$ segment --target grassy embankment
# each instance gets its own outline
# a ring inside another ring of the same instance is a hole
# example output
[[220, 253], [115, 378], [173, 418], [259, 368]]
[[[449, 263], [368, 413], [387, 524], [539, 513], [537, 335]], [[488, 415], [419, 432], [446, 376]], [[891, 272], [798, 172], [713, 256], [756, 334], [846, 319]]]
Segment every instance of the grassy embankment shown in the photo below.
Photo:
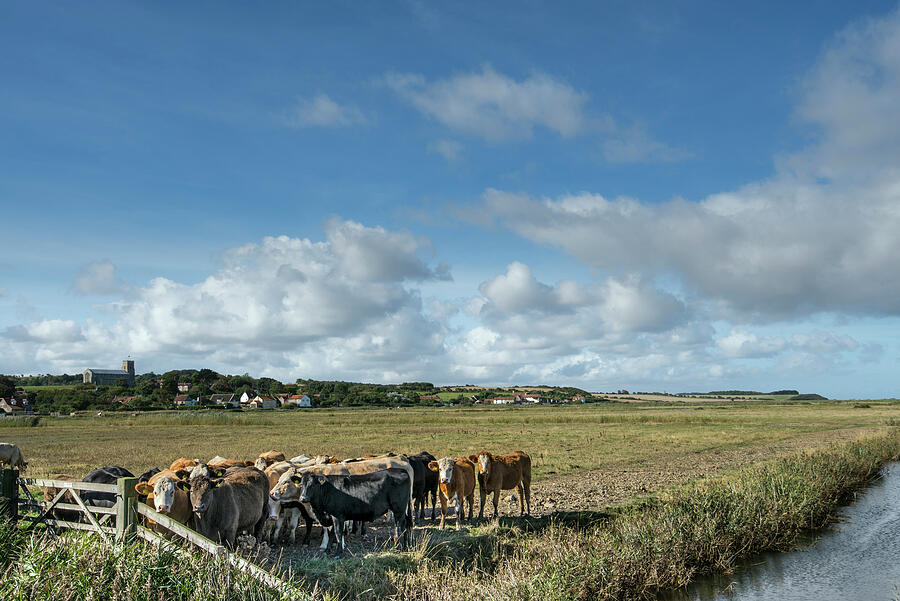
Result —
[[[425, 534], [410, 553], [379, 552], [335, 562], [323, 559], [310, 562], [297, 573], [300, 583], [318, 597], [440, 599], [633, 599], [652, 598], [658, 589], [680, 586], [704, 571], [728, 569], [743, 556], [767, 549], [788, 548], [802, 530], [823, 525], [849, 492], [869, 480], [884, 461], [895, 459], [900, 451], [900, 432], [893, 428], [862, 441], [796, 454], [742, 469], [727, 476], [684, 485], [654, 498], [620, 508], [607, 521], [575, 524], [547, 518], [529, 521], [506, 520], [472, 528], [468, 534]], [[2, 545], [0, 597], [13, 599], [100, 598], [195, 599], [274, 598], [272, 592], [201, 561], [197, 567], [183, 560], [175, 571], [169, 567], [175, 560], [154, 552], [127, 549], [114, 553], [88, 553], [78, 537], [58, 548], [43, 540]], [[849, 415], [825, 416], [845, 409], [828, 405], [821, 408], [824, 423], [832, 419], [847, 427]], [[720, 436], [728, 430], [719, 422], [714, 426]], [[18, 540], [1, 532], [3, 541]]]

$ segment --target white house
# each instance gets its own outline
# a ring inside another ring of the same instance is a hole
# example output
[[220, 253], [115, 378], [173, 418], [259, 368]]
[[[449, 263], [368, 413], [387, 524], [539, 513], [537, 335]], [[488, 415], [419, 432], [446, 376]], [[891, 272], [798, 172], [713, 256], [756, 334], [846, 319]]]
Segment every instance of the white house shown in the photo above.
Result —
[[307, 407], [311, 407], [311, 400], [309, 396], [303, 394], [301, 395], [291, 395], [287, 397], [284, 401], [285, 406]]
[[258, 395], [249, 401], [248, 406], [252, 408], [273, 409], [279, 407], [278, 400], [270, 396]]

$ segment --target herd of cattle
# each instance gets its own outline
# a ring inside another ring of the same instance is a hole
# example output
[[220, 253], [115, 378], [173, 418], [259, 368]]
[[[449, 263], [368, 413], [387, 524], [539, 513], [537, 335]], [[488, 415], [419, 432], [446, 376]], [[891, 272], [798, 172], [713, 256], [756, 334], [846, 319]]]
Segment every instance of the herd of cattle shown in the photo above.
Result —
[[[444, 528], [450, 509], [456, 509], [456, 529], [465, 518], [465, 503], [469, 509], [468, 519], [473, 520], [476, 483], [480, 491], [479, 519], [483, 517], [485, 502], [492, 495], [493, 514], [496, 518], [500, 491], [516, 489], [521, 514], [530, 513], [531, 459], [522, 451], [497, 456], [485, 451], [466, 457], [436, 459], [426, 451], [415, 455], [386, 454], [341, 460], [325, 455], [294, 457], [286, 461], [284, 453], [270, 451], [251, 461], [216, 457], [205, 464], [197, 459], [179, 458], [166, 469], [155, 468], [139, 476], [136, 488], [140, 501], [154, 508], [157, 512], [190, 527], [209, 538], [233, 547], [238, 535], [244, 531], [273, 544], [285, 538], [294, 544], [300, 517], [305, 523], [304, 545], [309, 543], [314, 517], [324, 530], [320, 549], [329, 548], [329, 531], [335, 540], [338, 556], [346, 547], [345, 529], [350, 524], [364, 532], [365, 524], [389, 513], [393, 520], [395, 541], [405, 545], [415, 520], [424, 520], [429, 495], [431, 500], [431, 521], [436, 520], [436, 499], [440, 499], [440, 528]], [[135, 477], [126, 469], [115, 465], [95, 469], [82, 481], [114, 484], [119, 477]], [[81, 495], [86, 504], [113, 506], [115, 494], [94, 492]], [[78, 519], [78, 513], [63, 509], [54, 509], [55, 518], [66, 520]], [[166, 536], [169, 530], [149, 520], [148, 527]], [[46, 489], [43, 498], [52, 500], [58, 491]]]

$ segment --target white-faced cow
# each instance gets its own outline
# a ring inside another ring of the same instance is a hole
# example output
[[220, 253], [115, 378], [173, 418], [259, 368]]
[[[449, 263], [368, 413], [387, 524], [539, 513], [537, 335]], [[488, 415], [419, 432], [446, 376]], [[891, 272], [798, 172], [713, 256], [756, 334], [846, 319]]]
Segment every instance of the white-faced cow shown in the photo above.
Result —
[[521, 516], [526, 513], [530, 514], [531, 459], [523, 450], [503, 455], [493, 455], [485, 450], [476, 455], [471, 455], [470, 459], [475, 463], [478, 473], [478, 480], [480, 492], [480, 505], [479, 518], [483, 517], [485, 503], [488, 496], [492, 494], [493, 517], [497, 517], [498, 511], [498, 503], [501, 490], [510, 490], [515, 488], [518, 494]]
[[276, 499], [272, 494], [282, 474], [288, 471], [301, 466], [288, 461], [282, 461], [269, 466], [264, 472], [267, 478], [270, 494], [268, 499], [270, 515], [270, 519], [267, 525], [264, 538], [272, 542], [277, 542], [280, 538], [283, 526], [287, 522], [287, 531], [290, 544], [294, 544], [296, 540], [296, 532], [299, 520], [302, 516], [306, 526], [306, 534], [302, 544], [309, 544], [313, 520], [311, 516], [311, 510], [306, 507], [298, 501], [287, 501], [283, 503]]
[[469, 520], [473, 518], [475, 482], [475, 466], [468, 458], [462, 457], [454, 459], [445, 457], [437, 461], [430, 462], [428, 466], [432, 471], [437, 471], [439, 478], [439, 493], [441, 505], [441, 515], [440, 528], [444, 528], [449, 503], [457, 505], [457, 515], [456, 528], [460, 529], [460, 522], [465, 518], [464, 503], [468, 501], [469, 509]]
[[[136, 485], [135, 489], [138, 494], [145, 498], [145, 502], [159, 512], [182, 524], [187, 524], [192, 516], [192, 507], [189, 492], [189, 486], [183, 485], [189, 475], [188, 470], [180, 470], [176, 472], [171, 470], [163, 470], [154, 475], [146, 482], [141, 482]], [[148, 524], [153, 530], [163, 534], [168, 534], [168, 530], [158, 525], [153, 521], [148, 519]]]

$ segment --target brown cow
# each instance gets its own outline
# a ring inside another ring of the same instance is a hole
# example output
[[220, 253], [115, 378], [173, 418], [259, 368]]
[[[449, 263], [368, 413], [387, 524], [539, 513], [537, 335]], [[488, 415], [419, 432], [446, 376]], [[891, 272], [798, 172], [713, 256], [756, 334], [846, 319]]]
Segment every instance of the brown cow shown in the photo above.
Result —
[[465, 518], [465, 511], [464, 502], [468, 501], [469, 509], [469, 520], [473, 518], [474, 504], [475, 478], [475, 466], [468, 458], [462, 457], [454, 459], [445, 457], [437, 461], [429, 461], [428, 468], [439, 473], [439, 494], [441, 505], [441, 515], [440, 528], [443, 529], [449, 501], [454, 501], [457, 505], [457, 514], [456, 529], [460, 529], [460, 522]]
[[196, 459], [189, 459], [186, 457], [181, 457], [173, 461], [169, 468], [170, 471], [176, 472], [180, 470], [189, 470], [200, 463], [200, 461]]
[[480, 495], [480, 505], [479, 518], [483, 517], [485, 502], [489, 494], [493, 493], [493, 518], [498, 516], [498, 503], [501, 490], [509, 490], [515, 488], [518, 494], [520, 505], [520, 516], [526, 513], [530, 514], [531, 459], [523, 450], [503, 455], [493, 455], [485, 450], [476, 455], [470, 455], [470, 459], [477, 466]]
[[260, 454], [254, 463], [255, 467], [263, 471], [268, 467], [276, 463], [285, 461], [285, 455], [282, 453], [271, 449], [270, 451]]
[[234, 467], [254, 467], [254, 461], [244, 461], [232, 458], [228, 459], [220, 456], [216, 456], [207, 463], [208, 467], [215, 470], [226, 469]]
[[229, 470], [223, 478], [211, 478], [200, 475], [196, 476], [192, 473], [190, 484], [181, 481], [178, 487], [189, 488], [197, 529], [205, 536], [233, 548], [239, 531], [247, 530], [259, 540], [264, 525], [269, 515], [267, 499], [269, 492], [267, 479], [264, 473], [252, 467], [237, 467]]

